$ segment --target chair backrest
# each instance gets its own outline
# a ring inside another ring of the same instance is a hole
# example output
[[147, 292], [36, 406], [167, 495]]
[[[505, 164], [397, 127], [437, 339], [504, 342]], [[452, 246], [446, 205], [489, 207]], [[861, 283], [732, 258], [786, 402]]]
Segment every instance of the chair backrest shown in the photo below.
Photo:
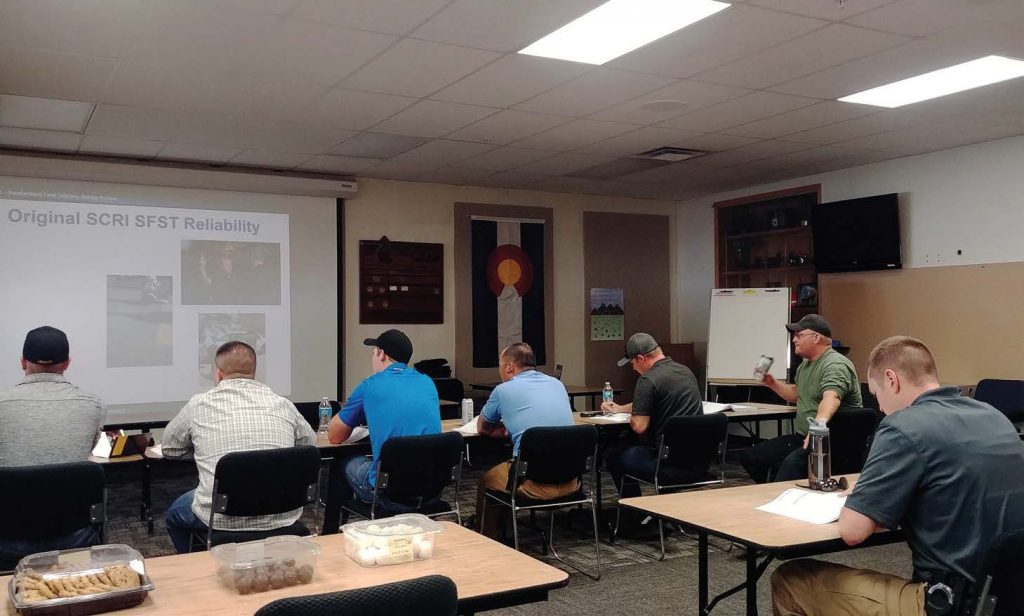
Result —
[[403, 581], [333, 593], [285, 598], [271, 602], [257, 611], [255, 616], [373, 616], [385, 614], [429, 616], [454, 616], [457, 612], [457, 587], [451, 579], [440, 575], [432, 575]]
[[880, 419], [879, 412], [873, 409], [861, 408], [837, 410], [828, 424], [829, 430], [831, 461], [831, 472], [835, 475], [861, 472]]
[[1024, 380], [982, 379], [977, 385], [974, 395], [974, 399], [990, 404], [1009, 418], [1011, 422], [1016, 423], [1024, 422]]
[[[319, 407], [320, 401], [314, 402], [295, 402], [294, 405], [303, 417], [315, 432], [319, 426]], [[331, 400], [332, 412], [332, 417], [338, 413], [340, 409], [340, 402]]]
[[0, 494], [3, 494], [4, 503], [0, 510], [0, 539], [7, 540], [39, 541], [51, 537], [57, 537], [92, 526], [101, 531], [105, 518], [105, 481], [103, 467], [98, 464], [83, 461], [63, 464], [0, 468]]
[[433, 381], [437, 389], [439, 398], [444, 400], [461, 401], [465, 396], [465, 386], [463, 382], [456, 378], [434, 378]]
[[538, 483], [549, 484], [560, 484], [567, 483], [593, 469], [596, 455], [597, 431], [594, 425], [573, 425], [575, 426], [536, 427], [526, 430], [521, 437], [519, 453], [516, 462], [514, 475], [518, 475], [520, 480], [528, 479]]
[[983, 569], [977, 577], [979, 588], [978, 601], [984, 605], [991, 597], [995, 597], [995, 610], [992, 616], [1019, 616], [1024, 613], [1024, 560], [1021, 556], [1024, 552], [1024, 528], [1003, 533], [995, 539], [984, 560]]
[[728, 418], [720, 412], [707, 415], [679, 416], [670, 419], [663, 430], [660, 448], [661, 468], [669, 467], [676, 470], [693, 471], [708, 471], [715, 459], [723, 454], [728, 432]]
[[463, 452], [463, 436], [456, 431], [429, 435], [392, 437], [386, 440], [380, 451], [376, 482], [378, 493], [386, 495], [389, 500], [400, 503], [411, 503], [439, 496], [443, 490], [457, 480], [460, 472]]
[[562, 377], [563, 368], [563, 364], [556, 364], [552, 376], [560, 381]]
[[868, 383], [861, 383], [859, 384], [863, 408], [880, 410], [880, 408], [876, 396], [872, 394]]
[[320, 466], [320, 454], [314, 446], [292, 447], [227, 453], [217, 463], [214, 480], [213, 512], [231, 516], [247, 516], [276, 514], [295, 510], [315, 501], [318, 493]]

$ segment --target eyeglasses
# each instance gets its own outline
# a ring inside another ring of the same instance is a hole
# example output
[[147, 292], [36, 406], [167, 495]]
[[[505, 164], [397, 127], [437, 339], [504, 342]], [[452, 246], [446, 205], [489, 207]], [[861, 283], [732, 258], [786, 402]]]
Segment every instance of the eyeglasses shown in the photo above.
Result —
[[793, 334], [793, 339], [798, 339], [805, 336], [812, 335], [817, 335], [817, 332], [811, 331], [804, 331], [797, 333]]

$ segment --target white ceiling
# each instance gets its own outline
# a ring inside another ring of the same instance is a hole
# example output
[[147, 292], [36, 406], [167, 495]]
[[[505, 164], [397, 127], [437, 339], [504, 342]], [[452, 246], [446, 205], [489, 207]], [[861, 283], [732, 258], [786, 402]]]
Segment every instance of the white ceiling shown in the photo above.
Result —
[[[1024, 133], [1024, 78], [894, 110], [836, 102], [839, 96], [992, 53], [1024, 58], [1024, 0], [748, 0], [600, 67], [521, 55], [514, 52], [599, 4], [601, 0], [74, 0], [0, 0], [0, 94], [96, 103], [83, 132], [0, 127], [0, 147], [159, 161], [181, 161], [366, 177], [675, 199], [1006, 137]], [[607, 170], [638, 168], [620, 159], [663, 145], [709, 150], [705, 157], [602, 180]]]

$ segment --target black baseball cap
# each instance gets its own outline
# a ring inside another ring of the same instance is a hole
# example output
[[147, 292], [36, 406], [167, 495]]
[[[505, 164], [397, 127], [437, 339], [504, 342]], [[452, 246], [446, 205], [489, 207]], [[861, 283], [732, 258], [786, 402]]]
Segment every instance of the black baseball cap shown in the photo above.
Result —
[[411, 358], [413, 353], [413, 347], [411, 341], [405, 333], [396, 329], [391, 329], [383, 332], [375, 338], [370, 338], [364, 339], [364, 345], [373, 346], [379, 348], [392, 359], [398, 362], [407, 364]]
[[817, 314], [808, 314], [795, 323], [786, 324], [786, 327], [789, 331], [794, 333], [805, 330], [811, 330], [828, 338], [832, 338], [832, 331], [829, 323], [825, 318]]
[[49, 326], [42, 326], [27, 332], [23, 348], [22, 357], [29, 362], [44, 365], [61, 364], [69, 359], [69, 344], [66, 334], [59, 329]]
[[649, 334], [640, 332], [632, 335], [626, 344], [626, 349], [624, 355], [616, 364], [620, 367], [626, 366], [633, 358], [639, 355], [649, 353], [659, 346], [656, 340]]

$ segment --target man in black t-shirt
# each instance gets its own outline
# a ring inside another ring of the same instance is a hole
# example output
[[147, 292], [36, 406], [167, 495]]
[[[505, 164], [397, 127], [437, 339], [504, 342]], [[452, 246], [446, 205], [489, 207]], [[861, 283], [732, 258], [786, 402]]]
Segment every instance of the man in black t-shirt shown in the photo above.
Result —
[[[631, 446], [609, 454], [608, 467], [617, 486], [621, 487], [621, 475], [653, 476], [657, 461], [656, 443], [669, 419], [678, 416], [703, 414], [702, 399], [696, 379], [691, 370], [665, 356], [655, 339], [647, 333], [636, 333], [628, 340], [624, 357], [617, 362], [620, 367], [630, 364], [640, 376], [636, 384], [632, 403], [625, 405], [608, 402], [601, 404], [604, 412], [621, 412], [631, 414], [630, 425], [633, 431], [645, 444]], [[639, 485], [628, 486], [622, 496], [640, 496]]]
[[930, 614], [924, 607], [929, 594], [937, 603], [946, 597], [941, 583], [956, 589], [974, 583], [993, 539], [1006, 530], [1024, 528], [1024, 446], [1008, 418], [987, 404], [959, 396], [956, 387], [940, 387], [933, 357], [922, 341], [900, 335], [880, 342], [868, 359], [868, 383], [886, 417], [880, 424], [863, 470], [839, 517], [839, 532], [846, 544], [859, 545], [879, 529], [903, 528], [913, 559], [913, 580], [878, 572], [811, 560], [794, 560], [780, 566], [771, 578], [775, 615], [843, 615], [883, 613], [895, 616]]

